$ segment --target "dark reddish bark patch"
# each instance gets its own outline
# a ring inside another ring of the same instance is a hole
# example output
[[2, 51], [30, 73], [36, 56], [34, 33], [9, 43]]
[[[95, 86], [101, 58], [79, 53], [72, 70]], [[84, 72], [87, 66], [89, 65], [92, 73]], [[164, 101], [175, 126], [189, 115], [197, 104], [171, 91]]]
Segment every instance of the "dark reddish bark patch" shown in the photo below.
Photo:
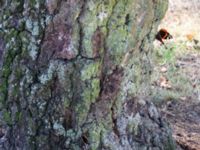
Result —
[[103, 118], [107, 116], [107, 114], [111, 111], [110, 108], [113, 103], [114, 103], [116, 96], [117, 98], [117, 93], [119, 92], [121, 83], [123, 76], [123, 68], [116, 67], [110, 75], [105, 76], [101, 84], [101, 91], [99, 96], [98, 101], [93, 107], [92, 105], [91, 112], [95, 114], [93, 116], [97, 117], [95, 118], [103, 117]]
[[102, 84], [103, 85], [101, 93], [101, 99], [103, 100], [107, 99], [107, 100], [111, 99], [116, 95], [120, 88], [121, 80], [122, 82], [123, 72], [123, 68], [116, 67], [110, 75], [106, 76]]
[[2, 37], [0, 37], [0, 67], [1, 67], [3, 60], [3, 53], [5, 49], [5, 43]]
[[0, 2], [0, 8], [4, 8], [4, 6], [6, 3], [6, 1], [2, 0]]
[[72, 109], [68, 107], [66, 108], [65, 108], [64, 113], [64, 117], [63, 126], [66, 128], [64, 129], [68, 129], [67, 130], [72, 128], [75, 127], [75, 115]]
[[126, 105], [127, 110], [127, 114], [131, 115], [132, 113], [137, 114], [135, 113], [139, 112], [140, 108], [141, 110], [141, 105], [139, 105], [138, 100], [138, 98], [135, 97], [131, 98], [129, 101], [128, 99], [124, 105]]
[[74, 58], [78, 55], [78, 41], [72, 41], [79, 38], [78, 37], [73, 38], [72, 36], [76, 36], [73, 33], [78, 31], [74, 31], [74, 15], [75, 11], [73, 10], [74, 6], [75, 8], [76, 2], [71, 1], [67, 1], [57, 2], [53, 0], [51, 0], [46, 4], [47, 10], [48, 8], [49, 13], [54, 13], [54, 10], [55, 12], [58, 6], [59, 8], [59, 12], [53, 18], [52, 22], [48, 24], [46, 28], [45, 35], [42, 46], [41, 51], [40, 57], [40, 61], [45, 64], [51, 59], [65, 59], [70, 60]]
[[69, 60], [75, 57], [76, 57], [76, 53], [73, 48], [71, 41], [72, 27], [71, 25], [59, 24], [54, 24], [54, 28], [53, 26], [49, 27], [49, 30], [45, 33], [47, 33], [45, 37], [43, 46], [42, 47], [42, 55], [44, 59], [46, 57], [47, 59], [56, 58], [67, 59]]
[[95, 58], [100, 56], [100, 52], [102, 48], [103, 50], [104, 40], [104, 36], [102, 32], [101, 32], [99, 28], [97, 28], [97, 29], [94, 33], [92, 37], [92, 43], [93, 57]]
[[46, 6], [49, 13], [49, 14], [53, 14], [57, 8], [58, 6], [58, 2], [60, 1], [56, 0], [47, 0], [46, 2]]

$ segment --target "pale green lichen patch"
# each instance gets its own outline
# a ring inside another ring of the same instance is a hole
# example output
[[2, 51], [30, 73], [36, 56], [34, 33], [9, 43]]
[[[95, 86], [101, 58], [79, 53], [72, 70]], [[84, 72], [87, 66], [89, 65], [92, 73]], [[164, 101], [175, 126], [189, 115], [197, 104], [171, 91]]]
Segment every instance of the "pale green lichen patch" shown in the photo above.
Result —
[[121, 28], [116, 29], [118, 30], [113, 30], [112, 34], [110, 31], [110, 35], [107, 40], [107, 44], [111, 45], [110, 46], [109, 52], [111, 53], [111, 58], [116, 61], [116, 64], [122, 61], [122, 59], [128, 47], [127, 42], [128, 38], [127, 40], [128, 35], [127, 37], [127, 31], [123, 28], [125, 27], [121, 27]]
[[6, 42], [6, 48], [7, 50], [4, 55], [4, 60], [5, 60], [2, 67], [1, 77], [0, 94], [0, 102], [3, 103], [4, 103], [7, 97], [8, 93], [8, 91], [9, 77], [12, 72], [12, 64], [16, 56], [20, 51], [19, 47], [21, 46], [21, 42], [20, 39], [16, 39], [16, 38], [18, 35], [18, 31], [11, 29], [10, 32], [7, 33], [5, 37]]
[[34, 19], [28, 18], [25, 23], [25, 26], [28, 31], [30, 31], [33, 36], [37, 36], [41, 33], [40, 32], [39, 22], [37, 21], [32, 20]]
[[79, 86], [82, 86], [82, 93], [80, 94], [82, 99], [76, 106], [75, 110], [79, 117], [78, 118], [78, 124], [81, 124], [85, 121], [88, 114], [89, 108], [90, 110], [90, 105], [95, 102], [99, 95], [100, 89], [100, 78], [99, 80], [100, 72], [100, 63], [99, 61], [95, 62], [91, 61], [91, 62], [86, 63], [83, 67], [81, 71], [81, 75], [80, 77], [82, 82], [81, 83]]
[[33, 22], [33, 26], [32, 33], [33, 36], [38, 36], [39, 34], [39, 26], [38, 22]]
[[70, 129], [66, 131], [66, 136], [67, 136], [73, 139], [76, 137], [76, 132], [74, 130]]
[[87, 57], [92, 58], [94, 53], [93, 51], [92, 36], [99, 26], [100, 27], [106, 26], [108, 20], [110, 15], [111, 15], [113, 6], [115, 2], [114, 0], [108, 0], [110, 1], [103, 2], [97, 1], [99, 2], [90, 1], [87, 3], [85, 12], [83, 14], [81, 17], [80, 21], [82, 29], [83, 29], [84, 35], [83, 42], [82, 40], [83, 48], [82, 55]]
[[29, 52], [29, 54], [34, 61], [37, 57], [38, 52], [38, 48], [36, 44], [32, 43], [31, 42], [28, 46]]
[[83, 102], [76, 105], [75, 108], [76, 115], [78, 116], [77, 119], [77, 125], [79, 126], [83, 124], [86, 120], [88, 113], [90, 105], [90, 102], [84, 101]]
[[53, 75], [53, 74], [56, 70], [57, 66], [57, 63], [55, 62], [51, 62], [47, 70], [48, 71], [44, 73], [39, 76], [39, 79], [42, 84], [45, 84], [52, 79]]
[[98, 78], [96, 79], [89, 80], [91, 81], [91, 85], [88, 85], [90, 86], [85, 88], [83, 93], [82, 96], [83, 94], [83, 99], [91, 103], [95, 102], [98, 96], [99, 96], [100, 88], [100, 81]]
[[3, 114], [3, 118], [5, 122], [9, 125], [12, 125], [12, 120], [11, 113], [7, 111], [4, 111]]
[[58, 123], [56, 121], [53, 125], [53, 129], [54, 129], [57, 135], [62, 136], [60, 135], [65, 136], [66, 134], [66, 132], [64, 127], [62, 127], [64, 126]]
[[133, 9], [133, 1], [127, 1], [125, 4], [122, 0], [118, 2], [117, 2], [113, 10], [113, 14], [111, 18], [110, 18], [108, 22], [109, 32], [108, 39], [107, 37], [106, 44], [110, 46], [109, 47], [108, 52], [109, 52], [111, 56], [109, 56], [113, 59], [114, 63], [119, 64], [125, 54], [129, 48], [131, 48], [129, 44], [133, 41], [131, 34], [131, 28], [130, 28], [133, 23], [133, 18], [129, 17], [132, 15], [129, 15], [130, 11], [130, 9]]
[[138, 128], [141, 123], [141, 117], [139, 113], [138, 113], [133, 117], [134, 116], [129, 117], [128, 128], [129, 132], [132, 133], [133, 131], [134, 135], [136, 135], [138, 134]]
[[27, 20], [26, 18], [25, 26], [26, 24], [26, 29], [30, 31], [31, 31], [33, 27], [33, 23], [31, 19], [29, 17]]
[[81, 124], [85, 122], [90, 108], [90, 105], [94, 102], [95, 102], [99, 95], [100, 89], [100, 80], [98, 79], [91, 79], [91, 84], [90, 84], [84, 88], [82, 95], [81, 93], [82, 97], [82, 101], [77, 104], [75, 108], [76, 112], [79, 117], [78, 118], [78, 124]]
[[98, 147], [100, 143], [100, 137], [101, 139], [100, 135], [101, 136], [100, 132], [101, 134], [102, 127], [98, 125], [93, 125], [90, 129], [89, 135], [88, 139], [89, 137], [89, 143], [91, 143], [90, 146], [91, 150], [95, 150], [99, 148]]
[[88, 63], [90, 64], [84, 66], [84, 67], [81, 71], [81, 78], [83, 81], [88, 80], [92, 78], [98, 77], [100, 72], [100, 69], [101, 65], [99, 61], [95, 61], [97, 62]]

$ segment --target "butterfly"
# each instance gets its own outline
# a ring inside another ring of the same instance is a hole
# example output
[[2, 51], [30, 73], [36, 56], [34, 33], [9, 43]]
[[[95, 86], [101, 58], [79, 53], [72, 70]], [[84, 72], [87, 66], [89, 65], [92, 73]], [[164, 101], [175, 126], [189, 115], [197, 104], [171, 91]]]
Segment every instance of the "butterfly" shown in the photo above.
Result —
[[163, 40], [168, 39], [172, 39], [173, 38], [172, 35], [165, 29], [163, 28], [159, 30], [155, 37], [158, 41], [160, 41], [164, 46], [165, 44]]

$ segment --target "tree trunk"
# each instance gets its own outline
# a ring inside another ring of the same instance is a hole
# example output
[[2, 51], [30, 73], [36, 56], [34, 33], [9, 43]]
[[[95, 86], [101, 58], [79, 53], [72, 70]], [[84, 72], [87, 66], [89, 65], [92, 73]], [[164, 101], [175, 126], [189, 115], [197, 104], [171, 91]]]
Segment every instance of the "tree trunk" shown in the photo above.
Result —
[[151, 70], [149, 56], [151, 52], [156, 29], [167, 8], [167, 0], [45, 0], [0, 0], [0, 65], [1, 69], [0, 84], [0, 98], [1, 136], [0, 149], [11, 150], [28, 150], [36, 149], [47, 150], [51, 149], [60, 150], [66, 149], [79, 150], [85, 149], [100, 150], [175, 150], [173, 141], [168, 125], [163, 121], [154, 105], [143, 97], [149, 94], [149, 81]]

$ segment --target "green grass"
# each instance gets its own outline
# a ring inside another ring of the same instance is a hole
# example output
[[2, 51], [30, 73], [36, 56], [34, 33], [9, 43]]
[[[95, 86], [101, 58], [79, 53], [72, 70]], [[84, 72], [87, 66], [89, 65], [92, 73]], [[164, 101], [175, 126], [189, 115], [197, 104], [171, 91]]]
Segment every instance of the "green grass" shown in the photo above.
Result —
[[173, 42], [171, 43], [167, 43], [166, 46], [162, 45], [157, 47], [155, 47], [153, 54], [153, 61], [157, 62], [155, 63], [163, 64], [167, 64], [171, 63], [174, 64], [177, 58], [178, 57], [179, 57], [186, 53], [187, 50], [186, 43], [180, 43], [178, 44]]
[[[194, 53], [200, 53], [194, 50], [196, 49], [188, 49], [186, 42], [178, 43], [171, 42], [166, 44], [166, 48], [165, 46], [159, 46], [155, 47], [155, 48], [152, 55], [152, 60], [154, 68], [154, 70], [151, 77], [152, 84], [156, 82], [159, 83], [160, 76], [169, 79], [169, 84], [173, 87], [169, 89], [160, 87], [161, 86], [157, 85], [152, 86], [152, 93], [151, 95], [154, 102], [159, 103], [170, 100], [179, 100], [186, 97], [194, 97], [196, 92], [200, 91], [200, 85], [198, 84], [197, 83], [197, 87], [194, 88], [190, 77], [187, 73], [186, 71], [191, 71], [189, 70], [185, 70], [177, 66], [177, 60], [182, 57], [187, 57], [187, 54]], [[167, 72], [161, 72], [161, 67], [164, 67], [163, 66], [167, 68]]]

